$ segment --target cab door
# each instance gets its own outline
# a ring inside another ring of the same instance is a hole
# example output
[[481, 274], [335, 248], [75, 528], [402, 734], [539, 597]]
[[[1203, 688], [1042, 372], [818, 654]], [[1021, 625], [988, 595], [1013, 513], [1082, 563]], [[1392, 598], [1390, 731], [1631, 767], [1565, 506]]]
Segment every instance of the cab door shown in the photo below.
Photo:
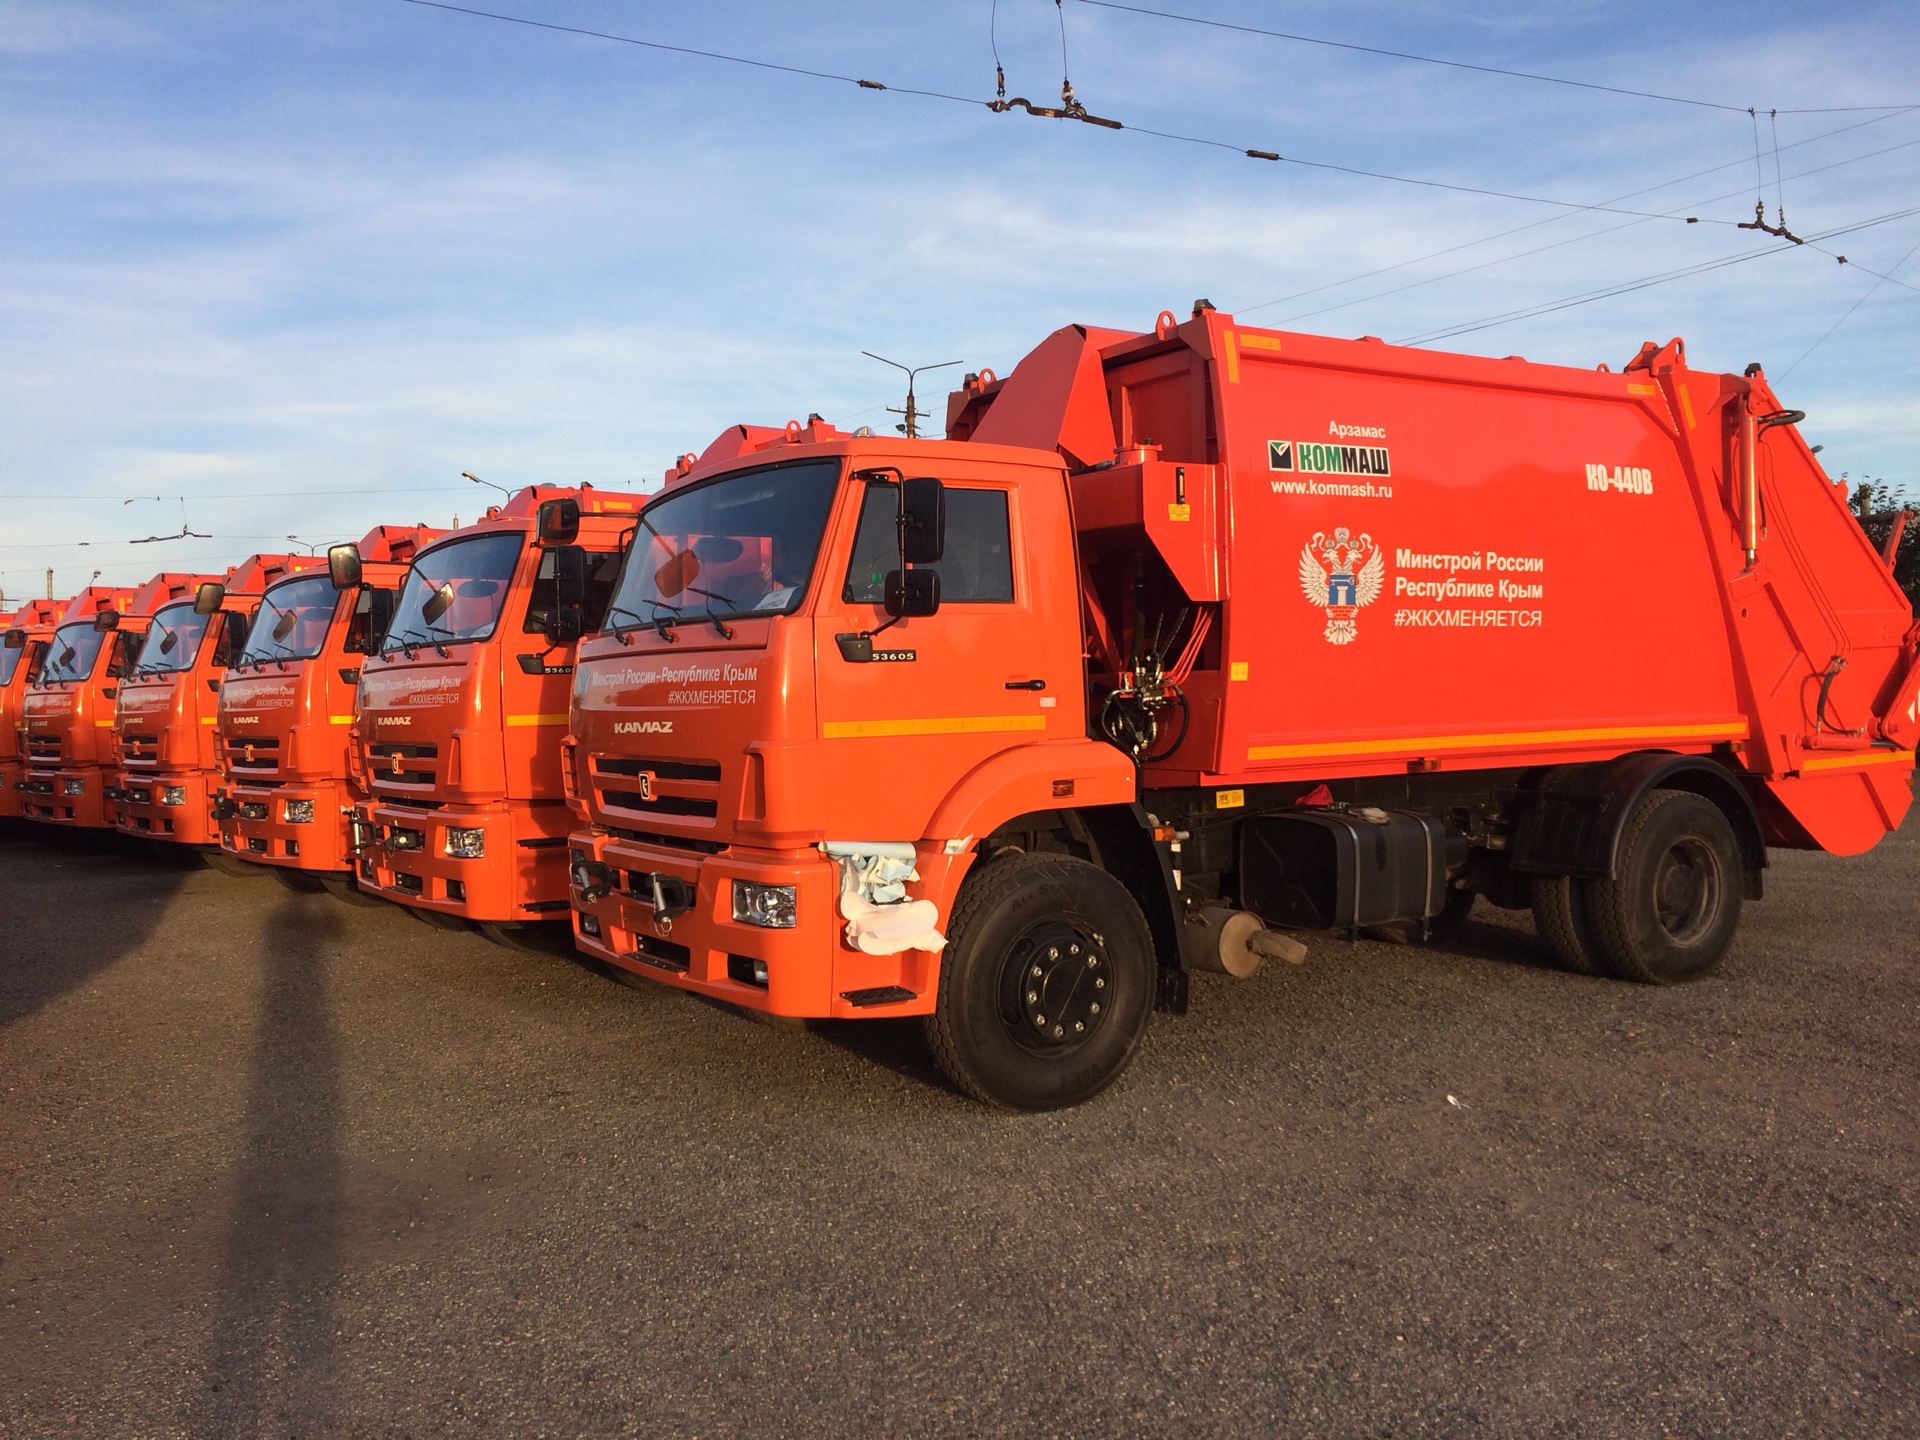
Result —
[[[832, 774], [859, 778], [863, 793], [843, 798], [876, 832], [846, 839], [921, 839], [934, 809], [959, 780], [986, 759], [1009, 748], [1084, 734], [1072, 552], [1063, 543], [1064, 559], [1030, 543], [1030, 535], [1068, 534], [1064, 497], [1046, 491], [1047, 475], [1037, 474], [1023, 487], [1020, 472], [997, 471], [980, 477], [944, 477], [945, 543], [941, 560], [923, 567], [939, 575], [940, 603], [936, 613], [891, 623], [881, 603], [887, 574], [898, 567], [898, 485], [872, 480], [857, 497], [851, 544], [837, 573], [825, 573], [815, 615], [820, 739]], [[871, 632], [872, 660], [846, 659], [839, 637]]]

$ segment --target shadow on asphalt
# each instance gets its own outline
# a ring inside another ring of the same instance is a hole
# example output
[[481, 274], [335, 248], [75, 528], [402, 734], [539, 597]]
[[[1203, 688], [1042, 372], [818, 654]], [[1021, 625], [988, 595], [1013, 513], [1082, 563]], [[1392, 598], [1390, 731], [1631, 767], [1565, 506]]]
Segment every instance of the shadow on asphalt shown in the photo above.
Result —
[[[0, 865], [7, 870], [5, 925], [0, 928], [0, 1028], [30, 1016], [108, 969], [144, 943], [163, 918], [177, 891], [199, 863], [192, 856], [162, 864], [150, 843], [105, 832], [10, 821], [0, 823]], [[45, 879], [52, 883], [56, 869], [85, 869], [95, 874], [100, 905], [86, 913], [41, 908], [37, 898], [42, 886], [35, 872], [43, 866]]]
[[264, 927], [258, 961], [263, 967], [261, 1008], [215, 1294], [221, 1297], [199, 1434], [256, 1435], [275, 1429], [283, 1415], [325, 1415], [335, 1387], [334, 1289], [342, 1267], [343, 1166], [340, 1145], [342, 1090], [339, 1049], [326, 994], [325, 950], [346, 936], [342, 917], [288, 894], [274, 908]]

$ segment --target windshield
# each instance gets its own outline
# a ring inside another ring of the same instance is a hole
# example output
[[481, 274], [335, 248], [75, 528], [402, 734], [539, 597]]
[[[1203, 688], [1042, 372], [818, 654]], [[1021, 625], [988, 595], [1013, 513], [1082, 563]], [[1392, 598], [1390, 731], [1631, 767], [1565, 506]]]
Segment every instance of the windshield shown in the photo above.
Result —
[[90, 621], [63, 626], [55, 631], [38, 684], [88, 679], [107, 633], [95, 629]]
[[237, 666], [244, 666], [306, 659], [318, 655], [324, 646], [339, 596], [327, 575], [322, 573], [272, 587], [266, 594], [255, 616]]
[[793, 612], [804, 599], [840, 473], [838, 460], [823, 460], [751, 472], [670, 494], [646, 507], [621, 582], [607, 613], [607, 625], [615, 627]]
[[193, 666], [211, 617], [195, 613], [192, 603], [186, 602], [163, 608], [157, 613], [138, 653], [135, 676], [178, 672]]
[[518, 532], [499, 532], [447, 544], [421, 554], [409, 569], [383, 649], [385, 653], [414, 646], [483, 639], [491, 634], [503, 610], [523, 540]]

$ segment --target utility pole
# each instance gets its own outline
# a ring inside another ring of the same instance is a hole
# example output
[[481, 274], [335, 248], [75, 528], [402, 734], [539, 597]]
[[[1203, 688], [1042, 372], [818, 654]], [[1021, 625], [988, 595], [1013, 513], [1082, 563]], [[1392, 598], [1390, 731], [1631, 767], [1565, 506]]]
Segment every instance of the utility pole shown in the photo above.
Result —
[[932, 414], [917, 408], [914, 390], [914, 381], [918, 374], [929, 370], [960, 365], [961, 361], [948, 362], [911, 368], [871, 352], [861, 351], [863, 355], [906, 372], [909, 380], [905, 408], [887, 407], [888, 412], [904, 416], [904, 423], [894, 428], [909, 439], [918, 438], [918, 421]]

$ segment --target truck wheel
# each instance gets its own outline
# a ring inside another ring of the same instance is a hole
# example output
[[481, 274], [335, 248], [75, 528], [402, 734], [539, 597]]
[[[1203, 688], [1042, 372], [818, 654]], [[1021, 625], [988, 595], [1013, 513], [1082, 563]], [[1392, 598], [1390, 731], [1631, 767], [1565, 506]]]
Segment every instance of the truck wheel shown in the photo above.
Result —
[[1584, 889], [1588, 883], [1565, 876], [1535, 876], [1532, 883], [1532, 910], [1538, 932], [1562, 967], [1576, 974], [1595, 975], [1605, 973], [1591, 927], [1586, 918]]
[[1657, 789], [1644, 800], [1627, 825], [1619, 879], [1588, 881], [1586, 911], [1602, 965], [1618, 978], [1653, 984], [1679, 983], [1699, 978], [1715, 966], [1730, 946], [1741, 910], [1740, 854], [1733, 830], [1722, 812], [1708, 800], [1687, 792]]
[[1083, 1102], [1110, 1084], [1129, 1064], [1150, 1019], [1156, 965], [1149, 928], [1134, 898], [1115, 878], [1085, 861], [1056, 855], [1019, 852], [994, 860], [967, 879], [954, 906], [941, 967], [936, 1012], [925, 1022], [929, 1045], [942, 1070], [965, 1093], [988, 1104], [1021, 1111], [1049, 1110]]
[[320, 878], [310, 872], [293, 869], [288, 867], [272, 866], [267, 868], [271, 869], [276, 879], [287, 888], [298, 893], [321, 893], [324, 886]]
[[206, 866], [227, 875], [243, 878], [263, 878], [275, 868], [264, 864], [247, 860], [219, 849], [210, 849], [201, 853]]
[[324, 874], [318, 877], [322, 888], [332, 897], [347, 904], [364, 908], [386, 908], [394, 903], [360, 889], [352, 875]]

